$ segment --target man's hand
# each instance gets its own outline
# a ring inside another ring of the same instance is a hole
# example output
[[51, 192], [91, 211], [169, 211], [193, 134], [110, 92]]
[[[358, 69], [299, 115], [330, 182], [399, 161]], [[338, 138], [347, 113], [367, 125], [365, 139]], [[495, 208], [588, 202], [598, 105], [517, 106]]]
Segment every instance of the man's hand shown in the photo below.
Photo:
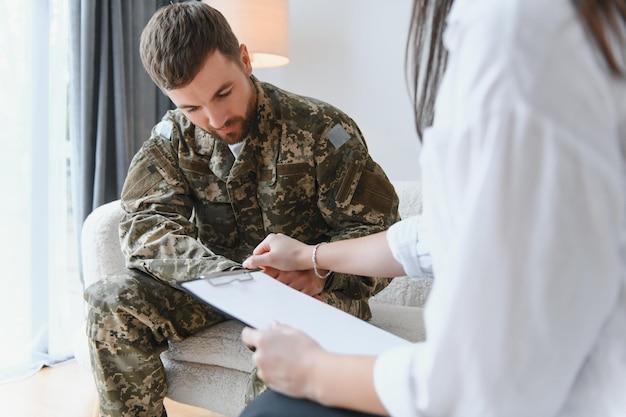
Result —
[[269, 267], [264, 267], [263, 271], [267, 274], [275, 278], [279, 281], [299, 291], [311, 296], [317, 296], [324, 290], [325, 281], [315, 276], [312, 270], [300, 271], [282, 271]]

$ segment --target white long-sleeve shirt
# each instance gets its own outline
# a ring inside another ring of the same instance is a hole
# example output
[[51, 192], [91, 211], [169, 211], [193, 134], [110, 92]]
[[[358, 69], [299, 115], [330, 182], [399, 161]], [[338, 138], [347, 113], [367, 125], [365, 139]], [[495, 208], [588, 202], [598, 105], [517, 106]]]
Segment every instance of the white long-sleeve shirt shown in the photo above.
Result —
[[626, 81], [611, 76], [568, 0], [457, 0], [450, 14], [444, 39], [449, 52], [447, 69], [439, 93], [433, 126], [426, 132], [421, 156], [424, 210], [421, 226], [414, 218], [392, 226], [387, 236], [393, 254], [410, 275], [419, 273], [418, 227], [426, 227], [435, 280], [424, 312], [427, 342], [386, 352], [377, 359], [373, 375], [377, 393], [391, 416], [500, 417], [579, 417], [626, 416]]

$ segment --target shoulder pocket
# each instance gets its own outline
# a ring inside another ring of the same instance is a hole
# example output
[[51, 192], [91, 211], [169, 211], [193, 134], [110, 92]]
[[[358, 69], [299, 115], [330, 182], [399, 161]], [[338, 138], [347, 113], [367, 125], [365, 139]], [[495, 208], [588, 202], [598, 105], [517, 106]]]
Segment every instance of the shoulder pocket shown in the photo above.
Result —
[[337, 196], [337, 205], [341, 208], [346, 208], [351, 205], [359, 205], [383, 213], [390, 213], [397, 204], [397, 197], [394, 188], [388, 180], [382, 169], [372, 162], [367, 162], [364, 168], [361, 164], [355, 163], [351, 165], [343, 180]]

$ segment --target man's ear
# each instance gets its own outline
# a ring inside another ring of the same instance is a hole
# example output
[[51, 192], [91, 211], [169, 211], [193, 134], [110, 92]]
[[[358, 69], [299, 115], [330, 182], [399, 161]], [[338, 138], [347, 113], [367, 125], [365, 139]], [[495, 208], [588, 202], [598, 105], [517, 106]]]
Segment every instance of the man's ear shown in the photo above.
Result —
[[242, 64], [243, 67], [248, 77], [252, 74], [252, 68], [251, 59], [246, 46], [245, 44], [241, 44], [240, 47], [240, 56]]

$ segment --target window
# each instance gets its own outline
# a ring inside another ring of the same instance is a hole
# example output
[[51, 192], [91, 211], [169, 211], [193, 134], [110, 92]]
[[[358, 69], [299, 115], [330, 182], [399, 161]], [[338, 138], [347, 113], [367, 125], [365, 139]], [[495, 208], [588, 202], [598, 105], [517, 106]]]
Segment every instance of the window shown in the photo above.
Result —
[[83, 315], [82, 292], [77, 266], [76, 237], [71, 216], [71, 196], [68, 178], [70, 150], [67, 131], [68, 45], [67, 0], [35, 0], [23, 2], [1, 0], [0, 25], [4, 34], [0, 37], [0, 88], [4, 99], [0, 101], [0, 114], [2, 118], [2, 150], [0, 160], [4, 196], [0, 205], [0, 229], [2, 233], [2, 290], [0, 294], [0, 313], [2, 341], [0, 345], [0, 380], [10, 379], [38, 369], [44, 364], [72, 357], [74, 336], [80, 329]]

